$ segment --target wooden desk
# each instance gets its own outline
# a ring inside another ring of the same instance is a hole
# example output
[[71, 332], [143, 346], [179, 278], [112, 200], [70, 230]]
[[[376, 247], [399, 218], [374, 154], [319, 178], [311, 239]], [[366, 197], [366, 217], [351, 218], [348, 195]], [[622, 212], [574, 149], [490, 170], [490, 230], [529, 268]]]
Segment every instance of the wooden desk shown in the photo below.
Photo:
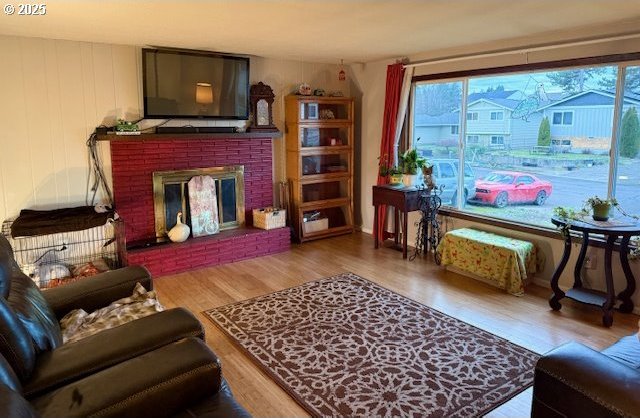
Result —
[[[557, 226], [563, 227], [568, 224], [569, 230], [582, 233], [582, 243], [580, 252], [574, 268], [574, 283], [572, 288], [565, 292], [559, 288], [558, 281], [568, 261], [571, 251], [571, 236], [569, 232], [565, 237], [564, 254], [551, 279], [551, 287], [554, 292], [548, 303], [553, 310], [561, 310], [560, 300], [565, 297], [584, 303], [600, 307], [603, 312], [602, 322], [604, 326], [609, 327], [613, 324], [613, 310], [616, 299], [623, 301], [618, 310], [624, 313], [629, 313], [633, 311], [634, 305], [631, 299], [636, 287], [635, 279], [630, 268], [628, 258], [630, 237], [640, 235], [640, 225], [603, 227], [575, 220], [568, 222], [562, 218], [553, 217], [551, 222]], [[582, 269], [586, 256], [589, 240], [589, 234], [603, 234], [606, 238], [604, 266], [606, 293], [590, 289], [584, 288], [582, 284]], [[619, 253], [620, 261], [626, 280], [626, 288], [616, 296], [614, 288], [612, 269], [612, 253], [615, 242], [621, 236]]]
[[378, 186], [374, 184], [373, 189], [374, 221], [374, 229], [375, 248], [379, 248], [379, 243], [377, 231], [379, 215], [379, 206], [384, 205], [392, 206], [397, 209], [394, 212], [394, 239], [396, 247], [399, 243], [399, 218], [399, 213], [403, 212], [402, 227], [402, 248], [403, 258], [407, 259], [407, 241], [408, 219], [408, 212], [419, 210], [419, 203], [420, 193], [425, 191], [414, 187], [394, 187], [387, 185]]

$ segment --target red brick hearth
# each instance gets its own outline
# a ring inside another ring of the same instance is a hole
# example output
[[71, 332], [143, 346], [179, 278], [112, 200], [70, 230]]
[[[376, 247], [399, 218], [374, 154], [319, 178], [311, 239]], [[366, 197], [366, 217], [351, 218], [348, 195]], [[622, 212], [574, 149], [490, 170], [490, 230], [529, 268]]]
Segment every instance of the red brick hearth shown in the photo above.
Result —
[[[115, 207], [125, 224], [125, 235], [127, 242], [153, 241], [155, 233], [152, 175], [154, 171], [178, 170], [235, 165], [244, 165], [245, 200], [246, 222], [248, 227], [252, 222], [251, 209], [273, 205], [272, 153], [271, 136], [258, 137], [254, 134], [243, 137], [237, 134], [227, 138], [218, 135], [183, 138], [166, 134], [111, 141], [111, 154]], [[192, 238], [181, 244], [172, 243], [142, 248], [127, 248], [124, 261], [129, 264], [143, 264], [156, 276], [169, 274], [201, 267], [221, 264], [288, 250], [290, 246], [288, 227], [266, 231], [250, 227], [225, 231], [209, 237]]]

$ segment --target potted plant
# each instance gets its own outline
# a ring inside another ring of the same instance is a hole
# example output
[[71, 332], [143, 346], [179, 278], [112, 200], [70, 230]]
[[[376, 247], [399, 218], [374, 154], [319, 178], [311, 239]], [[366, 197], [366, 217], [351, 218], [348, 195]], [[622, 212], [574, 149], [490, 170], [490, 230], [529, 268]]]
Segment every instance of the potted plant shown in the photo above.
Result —
[[592, 215], [593, 219], [597, 221], [607, 221], [609, 217], [611, 208], [618, 205], [618, 204], [615, 198], [609, 199], [602, 199], [597, 196], [593, 196], [585, 201], [585, 208], [588, 212], [588, 207], [591, 206]]
[[403, 170], [397, 166], [394, 166], [389, 169], [390, 183], [392, 185], [398, 185], [403, 183]]
[[419, 180], [419, 171], [427, 164], [427, 160], [419, 155], [416, 149], [406, 150], [399, 158], [400, 165], [405, 176], [403, 180], [406, 186], [413, 186], [418, 184]]
[[397, 166], [390, 166], [387, 154], [379, 158], [379, 177], [389, 177], [389, 184], [393, 185], [397, 185], [402, 183], [403, 177], [403, 171]]

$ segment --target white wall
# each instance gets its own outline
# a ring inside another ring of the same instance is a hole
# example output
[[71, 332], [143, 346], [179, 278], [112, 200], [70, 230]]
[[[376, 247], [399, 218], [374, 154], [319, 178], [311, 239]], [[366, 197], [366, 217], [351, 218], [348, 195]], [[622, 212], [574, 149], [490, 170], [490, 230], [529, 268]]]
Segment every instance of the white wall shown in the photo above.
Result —
[[[362, 230], [371, 234], [373, 221], [373, 213], [371, 188], [376, 180], [384, 103], [386, 72], [387, 65], [393, 63], [393, 60], [352, 65], [353, 75], [359, 88], [363, 92], [360, 118], [362, 118], [361, 189], [362, 203], [361, 201]], [[639, 52], [640, 39], [601, 43], [577, 47], [568, 47], [537, 52], [526, 55], [521, 53], [491, 58], [476, 59], [417, 67], [416, 74], [435, 74], [468, 69], [485, 68], [564, 59], [634, 52]], [[559, 33], [480, 45], [468, 48], [435, 52], [428, 54], [419, 54], [409, 57], [410, 62], [420, 60], [466, 53], [479, 53], [492, 50], [586, 37], [592, 37], [612, 31], [620, 32], [636, 30], [637, 24], [614, 28], [602, 27], [594, 28], [588, 33]], [[447, 219], [448, 228], [471, 226], [519, 237], [536, 242], [544, 252], [547, 261], [545, 270], [538, 276], [542, 283], [548, 282], [562, 254], [563, 244], [561, 240], [541, 237], [529, 234], [515, 233], [498, 228], [457, 219]], [[601, 249], [591, 249], [598, 259], [597, 269], [587, 271], [587, 284], [595, 288], [603, 288], [603, 274], [604, 254]], [[561, 287], [570, 287], [573, 281], [571, 264], [577, 255], [578, 248], [574, 248], [571, 261], [560, 281]], [[617, 253], [614, 253], [614, 271], [617, 292], [624, 288], [624, 280], [617, 261]], [[636, 277], [640, 278], [640, 262], [632, 262], [632, 269]], [[409, 243], [415, 242], [414, 228], [410, 228]], [[640, 291], [634, 295], [636, 305], [640, 305]], [[417, 214], [413, 214], [408, 221], [411, 226], [417, 218]]]
[[[112, 125], [117, 118], [138, 119], [142, 113], [141, 58], [140, 48], [136, 46], [91, 43], [34, 38], [0, 36], [0, 55], [3, 59], [0, 83], [0, 220], [16, 216], [22, 208], [57, 208], [84, 204], [88, 169], [86, 139], [99, 124]], [[274, 107], [274, 122], [284, 132], [284, 96], [292, 92], [304, 80], [313, 87], [328, 90], [342, 90], [345, 95], [349, 95], [349, 84], [337, 80], [339, 66], [251, 57], [251, 83], [263, 81], [272, 87], [276, 96]], [[284, 180], [285, 156], [284, 139], [276, 139], [274, 143], [274, 181]], [[110, 179], [110, 161], [108, 143], [101, 143], [101, 150], [106, 172]], [[238, 122], [218, 121], [200, 122], [210, 125], [230, 125]], [[148, 126], [160, 121], [148, 121], [142, 126]], [[182, 125], [185, 121], [172, 121], [174, 125]]]

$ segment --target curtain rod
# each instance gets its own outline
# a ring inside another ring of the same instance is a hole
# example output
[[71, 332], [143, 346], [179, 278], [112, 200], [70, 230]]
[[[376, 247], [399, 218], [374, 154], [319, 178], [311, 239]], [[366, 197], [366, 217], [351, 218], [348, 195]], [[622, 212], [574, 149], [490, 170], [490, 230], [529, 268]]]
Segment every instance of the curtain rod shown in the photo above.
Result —
[[491, 57], [521, 53], [526, 53], [545, 50], [554, 49], [565, 47], [587, 45], [597, 43], [624, 40], [640, 37], [640, 32], [629, 32], [607, 37], [596, 37], [558, 43], [548, 43], [535, 45], [528, 47], [499, 49], [493, 50], [478, 54], [460, 54], [437, 58], [410, 62], [404, 65], [404, 68], [415, 67], [426, 65], [461, 61], [471, 59], [487, 58]]

